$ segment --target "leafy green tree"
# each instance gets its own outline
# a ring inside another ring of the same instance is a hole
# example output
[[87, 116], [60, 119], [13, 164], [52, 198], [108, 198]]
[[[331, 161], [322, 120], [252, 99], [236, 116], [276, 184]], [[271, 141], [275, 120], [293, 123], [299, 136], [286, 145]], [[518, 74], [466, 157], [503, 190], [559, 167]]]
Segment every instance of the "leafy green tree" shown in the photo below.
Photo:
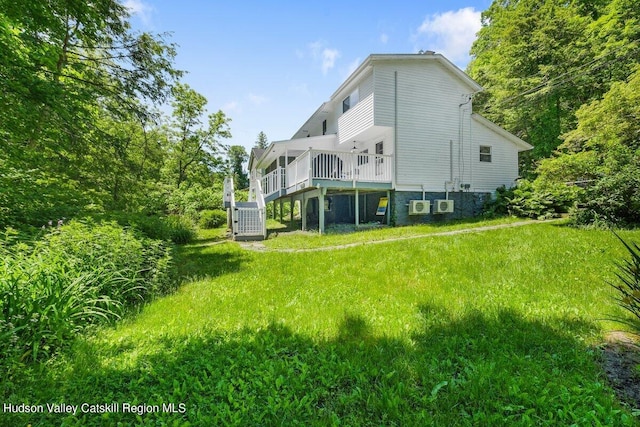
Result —
[[266, 149], [268, 146], [268, 140], [266, 134], [262, 131], [260, 131], [259, 135], [258, 133], [257, 139], [255, 143], [255, 148]]
[[234, 178], [234, 185], [236, 189], [244, 189], [249, 187], [249, 180], [248, 175], [244, 168], [244, 164], [248, 159], [248, 155], [244, 147], [239, 145], [231, 145], [227, 153], [229, 164], [229, 168]]
[[482, 15], [483, 25], [471, 50], [474, 57], [468, 68], [469, 74], [487, 89], [478, 97], [476, 105], [482, 113], [534, 145], [533, 158], [537, 159], [549, 156], [560, 143], [562, 134], [572, 129], [575, 124], [574, 112], [581, 104], [590, 100], [595, 95], [590, 93], [591, 81], [583, 66], [593, 61], [593, 54], [587, 43], [588, 30], [599, 7], [595, 2], [567, 2], [556, 0], [522, 0], [518, 1], [495, 1]]
[[179, 188], [192, 177], [211, 174], [222, 162], [219, 155], [222, 150], [220, 139], [230, 137], [229, 120], [222, 111], [207, 115], [207, 126], [202, 122], [206, 112], [206, 98], [185, 84], [176, 84], [173, 89], [173, 100], [171, 104], [173, 108], [172, 119], [170, 126], [170, 137], [168, 143], [168, 161], [166, 165], [170, 181], [174, 185]]
[[640, 67], [637, 67], [628, 82], [616, 82], [602, 99], [583, 106], [577, 111], [578, 125], [576, 129], [566, 134], [563, 142], [555, 157], [541, 161], [539, 169], [539, 182], [548, 182], [576, 181], [588, 186], [578, 210], [578, 217], [580, 222], [602, 221], [619, 224], [640, 224], [640, 121]]
[[[174, 47], [165, 43], [162, 37], [130, 32], [128, 10], [117, 0], [99, 0], [88, 2], [57, 0], [42, 2], [19, 2], [0, 0], [0, 132], [3, 143], [0, 161], [10, 164], [12, 170], [3, 176], [21, 176], [4, 196], [15, 202], [1, 207], [7, 213], [6, 218], [22, 218], [19, 222], [30, 222], [39, 213], [69, 211], [71, 199], [75, 210], [83, 207], [79, 204], [102, 206], [120, 198], [120, 189], [128, 186], [125, 182], [107, 185], [105, 171], [121, 176], [123, 166], [136, 156], [127, 152], [134, 144], [127, 142], [122, 129], [112, 124], [121, 122], [140, 123], [141, 128], [151, 120], [151, 105], [164, 101], [169, 88], [181, 73], [173, 68]], [[50, 202], [48, 208], [27, 201], [35, 195]], [[128, 166], [128, 180], [141, 169]], [[84, 194], [81, 198], [71, 196], [73, 192]]]

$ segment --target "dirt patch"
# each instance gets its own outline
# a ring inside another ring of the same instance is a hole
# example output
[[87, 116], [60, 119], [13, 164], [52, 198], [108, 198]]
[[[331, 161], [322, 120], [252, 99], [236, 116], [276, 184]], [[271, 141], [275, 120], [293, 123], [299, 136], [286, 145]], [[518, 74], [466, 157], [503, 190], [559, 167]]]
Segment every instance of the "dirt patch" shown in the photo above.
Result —
[[602, 354], [602, 365], [611, 385], [620, 399], [635, 409], [640, 409], [640, 347], [637, 338], [623, 332], [612, 332], [607, 335]]

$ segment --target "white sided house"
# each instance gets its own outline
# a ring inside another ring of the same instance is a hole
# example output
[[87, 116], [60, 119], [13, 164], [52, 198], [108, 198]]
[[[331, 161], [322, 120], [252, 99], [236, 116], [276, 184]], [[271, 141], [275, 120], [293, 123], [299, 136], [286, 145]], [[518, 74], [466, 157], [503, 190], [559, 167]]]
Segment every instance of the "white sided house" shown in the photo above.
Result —
[[250, 202], [232, 207], [233, 188], [228, 187], [226, 201], [231, 210], [235, 238], [261, 238], [266, 236], [264, 204], [285, 200], [298, 205], [303, 229], [318, 229], [322, 234], [329, 223], [359, 224], [373, 222], [402, 225], [478, 215], [487, 198], [500, 186], [512, 187], [518, 176], [518, 153], [532, 148], [532, 146], [472, 111], [473, 95], [483, 89], [479, 85], [442, 55], [427, 51], [423, 54], [377, 54], [369, 56], [347, 79], [326, 102], [322, 104], [289, 140], [273, 142], [266, 150], [253, 149], [249, 162], [251, 179]]

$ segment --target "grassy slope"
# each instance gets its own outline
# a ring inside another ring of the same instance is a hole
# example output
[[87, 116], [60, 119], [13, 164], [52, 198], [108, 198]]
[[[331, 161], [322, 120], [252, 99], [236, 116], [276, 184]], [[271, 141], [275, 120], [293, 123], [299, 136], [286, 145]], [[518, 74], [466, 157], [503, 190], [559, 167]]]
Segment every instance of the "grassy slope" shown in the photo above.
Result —
[[[599, 320], [620, 313], [604, 280], [613, 278], [612, 262], [625, 251], [608, 231], [582, 231], [551, 224], [540, 224], [468, 235], [433, 237], [331, 251], [294, 254], [247, 252], [232, 243], [182, 248], [180, 267], [191, 279], [174, 295], [149, 304], [138, 317], [82, 340], [65, 356], [42, 371], [4, 382], [4, 402], [20, 403], [81, 402], [186, 403], [186, 414], [145, 414], [136, 422], [154, 426], [158, 421], [181, 424], [299, 425], [401, 425], [550, 424], [578, 424], [633, 425], [634, 418], [619, 406], [597, 366], [598, 351], [595, 347], [605, 330], [619, 326]], [[13, 423], [98, 424], [136, 421], [134, 414], [3, 416]], [[640, 232], [626, 232], [624, 236], [640, 240]]]

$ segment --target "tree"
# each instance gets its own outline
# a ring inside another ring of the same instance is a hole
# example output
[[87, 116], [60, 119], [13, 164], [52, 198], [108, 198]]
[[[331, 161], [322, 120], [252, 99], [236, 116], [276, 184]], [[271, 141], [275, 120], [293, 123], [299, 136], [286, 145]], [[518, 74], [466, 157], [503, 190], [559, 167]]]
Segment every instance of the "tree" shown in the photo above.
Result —
[[249, 187], [249, 182], [248, 175], [243, 166], [249, 157], [244, 147], [239, 145], [230, 146], [227, 154], [231, 173], [233, 174], [234, 180], [234, 185], [236, 189], [245, 189]]
[[[8, 186], [10, 203], [0, 206], [8, 219], [0, 225], [19, 222], [38, 224], [49, 215], [75, 214], [87, 204], [100, 209], [119, 200], [136, 176], [140, 177], [141, 167], [133, 165], [140, 136], [153, 118], [153, 105], [164, 101], [170, 87], [182, 73], [173, 68], [174, 46], [165, 43], [162, 36], [131, 33], [128, 10], [117, 0], [99, 0], [88, 2], [53, 0], [45, 2], [20, 2], [0, 0], [0, 125], [0, 137], [3, 141], [0, 162], [11, 165], [11, 170], [0, 179], [12, 176], [16, 178], [13, 184]], [[126, 123], [135, 127], [134, 137], [128, 138], [120, 125]], [[41, 202], [31, 203], [29, 198], [37, 196]], [[107, 179], [117, 176], [118, 181]]]
[[266, 149], [268, 146], [268, 140], [266, 134], [262, 131], [261, 130], [257, 137], [257, 139], [255, 143], [255, 148]]
[[563, 142], [555, 157], [542, 161], [539, 168], [539, 182], [581, 181], [588, 186], [581, 201], [577, 217], [580, 222], [604, 221], [619, 224], [640, 224], [640, 66], [635, 71], [627, 82], [615, 82], [602, 100], [597, 100], [580, 108], [577, 113], [578, 123], [576, 129], [566, 134]]
[[227, 138], [231, 136], [229, 129], [229, 120], [222, 111], [207, 115], [208, 124], [205, 128], [202, 121], [206, 111], [206, 98], [185, 84], [176, 84], [172, 90], [173, 100], [171, 104], [173, 108], [168, 151], [169, 158], [167, 165], [171, 183], [178, 188], [191, 177], [202, 173], [206, 176], [222, 163], [219, 157], [221, 150], [220, 138]]
[[518, 1], [495, 1], [482, 15], [482, 27], [470, 52], [475, 56], [468, 68], [469, 74], [487, 89], [478, 98], [475, 105], [485, 115], [534, 145], [533, 159], [548, 157], [561, 141], [560, 136], [575, 126], [574, 113], [580, 105], [593, 98], [591, 77], [582, 68], [595, 58], [586, 43], [589, 25], [593, 21], [594, 1], [568, 2], [556, 0], [522, 0]]

